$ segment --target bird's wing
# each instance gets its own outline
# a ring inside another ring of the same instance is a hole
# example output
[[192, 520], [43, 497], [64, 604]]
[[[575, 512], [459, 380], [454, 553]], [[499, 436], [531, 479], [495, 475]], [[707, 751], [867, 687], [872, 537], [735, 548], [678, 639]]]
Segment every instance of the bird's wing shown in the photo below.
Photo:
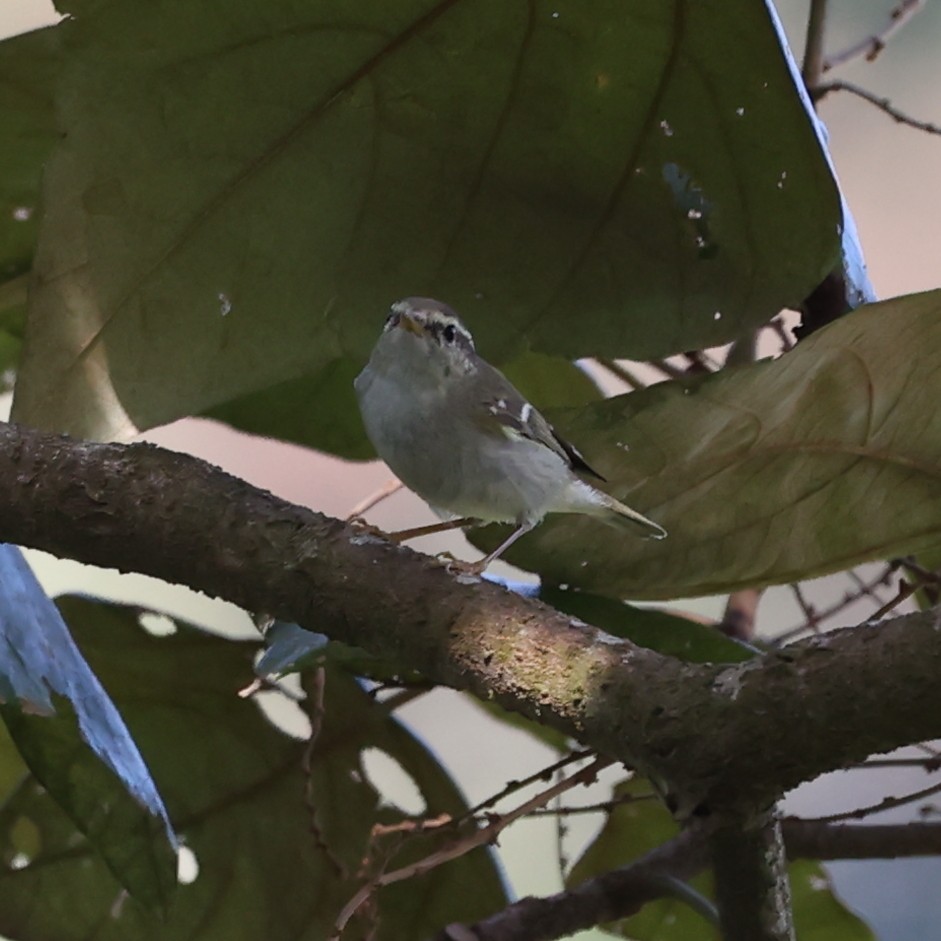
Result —
[[482, 422], [498, 428], [505, 434], [534, 441], [548, 448], [557, 454], [576, 472], [592, 476], [604, 482], [605, 478], [592, 468], [577, 449], [561, 437], [539, 411], [527, 401], [502, 374], [493, 369], [502, 382], [497, 384], [499, 391], [484, 398], [481, 416]]

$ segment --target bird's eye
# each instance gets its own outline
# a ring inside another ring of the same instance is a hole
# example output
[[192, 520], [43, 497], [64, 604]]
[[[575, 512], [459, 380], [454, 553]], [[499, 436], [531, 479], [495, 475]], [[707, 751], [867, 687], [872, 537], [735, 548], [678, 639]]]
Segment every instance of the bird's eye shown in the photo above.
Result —
[[456, 328], [451, 324], [447, 324], [441, 332], [446, 343], [453, 343], [456, 337]]
[[400, 319], [400, 314], [395, 311], [391, 311], [387, 317], [383, 329], [388, 330], [396, 326]]

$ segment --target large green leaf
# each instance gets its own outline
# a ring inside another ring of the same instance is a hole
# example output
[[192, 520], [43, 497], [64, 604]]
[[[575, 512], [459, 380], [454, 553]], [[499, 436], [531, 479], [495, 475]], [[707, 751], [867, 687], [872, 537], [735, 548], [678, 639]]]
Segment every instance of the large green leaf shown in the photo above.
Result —
[[39, 229], [40, 182], [43, 164], [57, 139], [54, 117], [53, 86], [61, 62], [58, 55], [59, 33], [52, 29], [43, 29], [0, 44], [0, 146], [0, 372], [14, 368], [19, 357], [26, 312], [26, 285]]
[[835, 893], [827, 870], [818, 862], [807, 860], [798, 860], [790, 863], [788, 871], [796, 932], [799, 941], [875, 941], [875, 935], [866, 923], [846, 907]]
[[[862, 562], [941, 546], [941, 414], [937, 407], [941, 378], [941, 292], [935, 291], [864, 307], [817, 333], [781, 359], [728, 370], [703, 379], [665, 384], [553, 417], [611, 483], [609, 490], [666, 527], [670, 537], [658, 542], [632, 538], [589, 518], [555, 517], [519, 541], [507, 557], [516, 564], [542, 573], [550, 580], [622, 597], [673, 598], [797, 580], [840, 570]], [[497, 533], [471, 537], [485, 545], [496, 544]]]
[[494, 0], [422, 0], [296, 3], [291, 0], [71, 0], [72, 19], [60, 25], [67, 52], [56, 92], [62, 142], [46, 171], [43, 228], [16, 414], [20, 420], [91, 436], [119, 435], [326, 369], [343, 357], [363, 362], [391, 299], [416, 292], [442, 296], [466, 315], [486, 355], [502, 363], [525, 349], [571, 358], [588, 354], [648, 356], [725, 341], [804, 296], [838, 260], [839, 208], [835, 188], [764, 4], [743, 0], [698, 0], [508, 4]]
[[[301, 763], [306, 744], [274, 728], [255, 703], [235, 695], [251, 679], [254, 644], [231, 642], [179, 624], [175, 635], [155, 638], [139, 628], [135, 611], [69, 598], [62, 608], [87, 657], [109, 688], [149, 760], [182, 838], [195, 855], [199, 876], [179, 888], [166, 921], [151, 917], [132, 899], [121, 899], [117, 884], [64, 815], [30, 778], [6, 792], [0, 809], [0, 851], [15, 864], [0, 871], [0, 932], [23, 941], [86, 939], [93, 936], [100, 941], [223, 941], [256, 941], [262, 937], [322, 941], [339, 910], [357, 888], [356, 880], [341, 881], [312, 833]], [[332, 670], [327, 677], [324, 723], [313, 754], [311, 780], [321, 838], [353, 874], [360, 866], [373, 822], [391, 816], [363, 774], [362, 750], [379, 749], [396, 760], [415, 782], [431, 815], [462, 812], [466, 805], [432, 756], [350, 677]], [[479, 851], [421, 878], [420, 888], [410, 881], [379, 893], [380, 939], [418, 938], [451, 921], [477, 918], [506, 900], [488, 849]]]
[[119, 712], [81, 654], [57, 608], [46, 595], [17, 546], [0, 543], [0, 715], [22, 757], [37, 780], [97, 850], [117, 880], [144, 906], [164, 910], [176, 886], [176, 845], [166, 811], [146, 765]]
[[60, 32], [53, 28], [46, 28], [0, 43], [0, 114], [4, 115], [0, 134], [0, 284], [29, 271], [39, 225], [39, 192], [43, 164], [58, 137], [55, 129], [53, 95], [55, 80], [62, 63], [58, 52]]

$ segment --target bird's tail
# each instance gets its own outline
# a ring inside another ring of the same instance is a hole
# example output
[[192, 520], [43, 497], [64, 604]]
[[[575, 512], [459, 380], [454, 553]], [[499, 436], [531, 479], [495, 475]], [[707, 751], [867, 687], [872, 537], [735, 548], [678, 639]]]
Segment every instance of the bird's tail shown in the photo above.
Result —
[[602, 505], [605, 511], [601, 518], [606, 522], [617, 527], [630, 529], [635, 535], [642, 534], [649, 538], [662, 539], [667, 536], [667, 531], [661, 526], [607, 494], [597, 491], [602, 497]]

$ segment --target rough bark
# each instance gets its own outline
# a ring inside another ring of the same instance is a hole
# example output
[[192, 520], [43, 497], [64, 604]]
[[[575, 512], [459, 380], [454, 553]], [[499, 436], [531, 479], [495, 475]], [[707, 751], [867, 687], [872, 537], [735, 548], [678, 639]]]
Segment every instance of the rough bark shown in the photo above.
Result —
[[0, 427], [0, 538], [97, 565], [145, 573], [296, 622], [422, 671], [434, 681], [474, 692], [574, 736], [602, 753], [635, 766], [660, 784], [682, 816], [726, 812], [745, 815], [769, 807], [785, 790], [816, 775], [906, 743], [941, 736], [941, 619], [935, 610], [829, 634], [738, 665], [689, 665], [613, 638], [545, 606], [488, 583], [454, 575], [436, 561], [277, 498], [196, 459], [151, 446], [90, 444], [10, 425]]

